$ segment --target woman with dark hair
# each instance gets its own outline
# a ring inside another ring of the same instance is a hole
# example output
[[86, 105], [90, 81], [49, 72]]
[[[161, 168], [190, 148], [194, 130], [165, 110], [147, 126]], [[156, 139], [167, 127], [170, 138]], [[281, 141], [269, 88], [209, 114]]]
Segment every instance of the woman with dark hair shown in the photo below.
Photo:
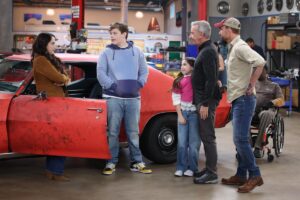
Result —
[[217, 49], [219, 60], [219, 69], [218, 82], [221, 88], [221, 92], [226, 91], [227, 85], [227, 73], [225, 63], [227, 62], [225, 62], [227, 54], [227, 47], [225, 42], [223, 41], [214, 42], [214, 43]]
[[[69, 80], [67, 74], [64, 70], [63, 64], [59, 58], [54, 55], [55, 47], [55, 41], [56, 39], [54, 35], [47, 33], [40, 33], [37, 37], [33, 45], [32, 57], [31, 62], [32, 62], [34, 79], [36, 83], [37, 92], [45, 91], [48, 97], [63, 97], [67, 95], [65, 87]], [[47, 156], [46, 161], [46, 175], [50, 180], [61, 181], [69, 181], [70, 179], [64, 175], [64, 167], [65, 157], [53, 156]]]

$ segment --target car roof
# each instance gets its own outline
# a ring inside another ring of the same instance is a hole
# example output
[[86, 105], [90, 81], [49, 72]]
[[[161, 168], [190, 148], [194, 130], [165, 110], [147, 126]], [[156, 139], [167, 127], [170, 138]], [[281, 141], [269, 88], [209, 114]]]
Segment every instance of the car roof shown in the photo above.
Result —
[[[54, 54], [62, 60], [62, 62], [87, 62], [96, 63], [98, 59], [99, 56], [98, 55], [84, 54], [79, 54], [61, 53], [57, 53], [59, 54]], [[30, 61], [31, 59], [31, 55], [29, 54], [22, 54], [18, 55], [14, 55], [6, 57], [6, 59], [10, 60], [23, 61]]]

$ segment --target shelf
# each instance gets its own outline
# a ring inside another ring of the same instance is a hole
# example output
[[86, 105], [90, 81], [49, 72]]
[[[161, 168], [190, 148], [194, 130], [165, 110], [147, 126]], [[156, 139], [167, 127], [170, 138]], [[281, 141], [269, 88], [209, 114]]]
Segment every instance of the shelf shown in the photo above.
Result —
[[300, 49], [285, 49], [287, 50], [281, 49], [265, 49], [268, 51], [283, 52], [298, 53], [300, 53]]
[[182, 46], [180, 47], [169, 47], [165, 49], [161, 49], [162, 52], [166, 51], [167, 52], [184, 52], [185, 54], [186, 50], [186, 47]]
[[[265, 29], [265, 49], [268, 53], [269, 57], [268, 64], [271, 69], [281, 68], [287, 66], [295, 68], [295, 69], [300, 68], [300, 49], [291, 49], [295, 42], [299, 42], [299, 38], [295, 38], [300, 36], [300, 29], [296, 23], [284, 23], [280, 24], [266, 24]], [[298, 84], [298, 94], [294, 97], [298, 102], [297, 111], [300, 111], [300, 90], [299, 86], [300, 84], [300, 79], [297, 80]], [[292, 104], [292, 95], [290, 95], [288, 101], [285, 102], [285, 104], [288, 108], [287, 112], [291, 112]], [[269, 49], [266, 47], [272, 47], [275, 37], [281, 37], [280, 40], [276, 40], [276, 46], [282, 49]], [[288, 86], [286, 82], [286, 87], [292, 87], [291, 82]], [[290, 38], [286, 38], [282, 36], [290, 36]], [[283, 48], [288, 48], [284, 50]], [[278, 46], [283, 45], [285, 46]]]
[[285, 23], [281, 24], [267, 24], [266, 27], [269, 28], [276, 28], [274, 29], [284, 27], [285, 28], [289, 28], [296, 27], [296, 23]]

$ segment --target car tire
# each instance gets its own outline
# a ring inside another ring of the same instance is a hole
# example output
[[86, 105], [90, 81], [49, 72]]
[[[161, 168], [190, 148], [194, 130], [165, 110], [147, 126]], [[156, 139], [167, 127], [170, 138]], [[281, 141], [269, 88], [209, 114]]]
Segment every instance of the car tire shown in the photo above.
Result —
[[177, 151], [177, 116], [172, 114], [168, 115], [164, 115], [156, 118], [151, 122], [147, 126], [144, 131], [142, 135], [140, 145], [141, 143], [141, 150], [144, 156], [148, 159], [156, 163], [165, 164], [172, 163], [176, 161]]

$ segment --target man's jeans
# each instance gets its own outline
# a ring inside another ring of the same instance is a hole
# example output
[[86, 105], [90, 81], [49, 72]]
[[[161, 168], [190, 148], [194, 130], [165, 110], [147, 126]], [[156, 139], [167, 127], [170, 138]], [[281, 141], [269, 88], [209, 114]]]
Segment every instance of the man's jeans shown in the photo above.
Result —
[[248, 171], [250, 177], [260, 176], [260, 170], [256, 164], [255, 160], [250, 143], [249, 138], [249, 134], [252, 117], [254, 113], [256, 102], [256, 98], [254, 95], [246, 96], [248, 95], [243, 95], [232, 102], [233, 116], [233, 121], [232, 119], [233, 127], [233, 138], [235, 146], [236, 146], [238, 163], [238, 167], [236, 175], [242, 178], [246, 178]]
[[194, 172], [197, 172], [198, 170], [199, 151], [200, 145], [199, 126], [199, 122], [198, 115], [196, 111], [182, 111], [183, 116], [186, 120], [186, 124], [179, 124], [178, 122], [178, 136], [177, 155], [177, 159], [176, 170], [187, 171], [185, 170], [189, 169]]
[[46, 170], [56, 175], [62, 175], [64, 172], [64, 165], [66, 158], [67, 157], [55, 156], [47, 156], [46, 159]]
[[139, 146], [139, 127], [140, 109], [141, 105], [140, 98], [128, 99], [107, 98], [108, 114], [108, 136], [110, 151], [112, 156], [112, 160], [107, 161], [115, 164], [118, 162], [119, 146], [119, 136], [121, 124], [124, 118], [125, 129], [128, 141], [129, 147], [130, 152], [131, 162], [142, 162], [142, 155]]
[[206, 161], [206, 170], [207, 170], [212, 173], [217, 174], [217, 149], [215, 131], [215, 111], [217, 106], [219, 102], [216, 100], [210, 100], [209, 103], [208, 117], [204, 120], [199, 117], [200, 125], [200, 137], [203, 144], [205, 153]]

